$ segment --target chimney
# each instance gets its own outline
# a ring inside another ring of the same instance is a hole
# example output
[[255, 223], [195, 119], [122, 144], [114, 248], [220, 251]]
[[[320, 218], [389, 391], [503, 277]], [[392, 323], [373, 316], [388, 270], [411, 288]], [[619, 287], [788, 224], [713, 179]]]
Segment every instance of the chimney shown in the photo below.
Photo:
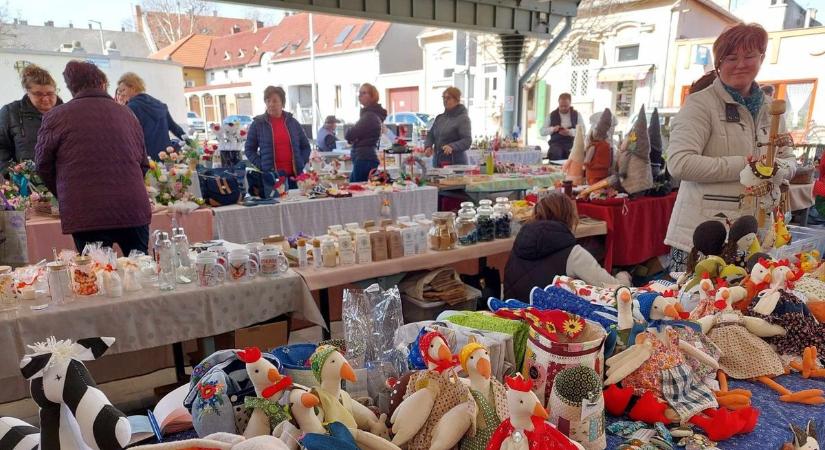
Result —
[[73, 28], [73, 23], [71, 22], [69, 22], [68, 26], [69, 28]]
[[218, 16], [218, 12], [217, 10], [213, 10], [213, 14], [212, 15], [213, 17], [217, 17]]
[[91, 31], [93, 28], [91, 23], [89, 23], [88, 26], [88, 27]]
[[808, 28], [812, 26], [812, 22], [815, 21], [816, 17], [817, 9], [815, 8], [808, 8], [807, 10], [806, 8], [804, 23], [804, 28]]
[[54, 27], [54, 21], [51, 20], [44, 22], [44, 26], [49, 27]]
[[126, 30], [125, 26], [122, 26], [121, 29], [122, 32], [125, 32]]
[[232, 28], [231, 32], [232, 34], [236, 34], [240, 32], [241, 31], [241, 27], [238, 25], [233, 25]]
[[13, 22], [14, 22], [14, 25], [18, 25], [19, 23], [19, 21], [16, 17]]
[[135, 23], [136, 31], [141, 34], [143, 34], [144, 30], [143, 25], [143, 15], [142, 10], [140, 5], [135, 5]]
[[264, 22], [260, 20], [256, 20], [255, 22], [255, 26], [258, 28], [263, 28], [264, 26]]

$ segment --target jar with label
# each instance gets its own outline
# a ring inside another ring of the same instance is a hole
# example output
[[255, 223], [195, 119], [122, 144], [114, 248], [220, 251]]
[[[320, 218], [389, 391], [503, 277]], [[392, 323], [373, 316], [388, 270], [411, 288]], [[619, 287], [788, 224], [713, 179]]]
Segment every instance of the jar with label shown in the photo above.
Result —
[[75, 294], [82, 296], [88, 296], [97, 295], [99, 291], [97, 276], [94, 270], [94, 264], [90, 256], [76, 256], [74, 259], [74, 266], [72, 271], [73, 287]]
[[337, 267], [338, 263], [338, 254], [335, 243], [334, 239], [325, 239], [321, 245], [321, 251], [323, 266], [327, 268], [332, 268]]
[[478, 240], [480, 242], [487, 242], [495, 240], [495, 224], [492, 216], [494, 211], [492, 205], [492, 201], [485, 199], [480, 201], [476, 216]]
[[0, 266], [0, 311], [9, 311], [16, 310], [19, 306], [19, 300], [15, 288], [15, 282], [11, 266]]
[[458, 237], [458, 242], [460, 246], [467, 246], [475, 244], [478, 242], [478, 237], [476, 217], [476, 211], [472, 202], [466, 202], [461, 204], [462, 206], [458, 214], [456, 225]]
[[498, 197], [496, 200], [496, 204], [494, 207], [493, 220], [495, 224], [495, 237], [498, 239], [505, 239], [511, 237], [511, 227], [513, 216], [510, 201], [507, 197]]
[[455, 222], [455, 214], [451, 212], [435, 212], [432, 216], [432, 226], [429, 232], [429, 245], [430, 249], [440, 251], [454, 249], [458, 240]]

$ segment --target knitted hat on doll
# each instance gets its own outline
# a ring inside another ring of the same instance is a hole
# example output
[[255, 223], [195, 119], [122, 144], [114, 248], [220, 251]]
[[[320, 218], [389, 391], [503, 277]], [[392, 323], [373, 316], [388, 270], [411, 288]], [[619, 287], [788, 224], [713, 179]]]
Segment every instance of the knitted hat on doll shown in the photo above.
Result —
[[658, 112], [658, 108], [654, 108], [648, 127], [648, 132], [650, 143], [650, 159], [652, 164], [659, 164], [663, 170], [664, 168], [664, 160], [662, 155], [663, 149], [663, 141], [662, 141], [660, 120]]
[[648, 322], [650, 322], [651, 318], [650, 316], [654, 302], [661, 294], [654, 292], [650, 292], [648, 293], [643, 293], [638, 295], [637, 298], [639, 305], [639, 311], [644, 319]]
[[617, 155], [617, 173], [620, 186], [626, 193], [631, 194], [641, 193], [652, 188], [654, 184], [651, 169], [650, 152], [651, 150], [647, 127], [647, 121], [644, 106], [641, 106], [636, 122], [622, 144], [621, 148]]
[[321, 371], [326, 361], [332, 353], [338, 351], [337, 347], [330, 345], [320, 345], [310, 358], [311, 369], [314, 376], [319, 383], [321, 380]]
[[485, 349], [486, 347], [481, 344], [477, 342], [470, 342], [461, 349], [458, 356], [460, 364], [462, 368], [465, 372], [469, 373], [467, 366], [467, 362], [472, 353], [480, 349]]

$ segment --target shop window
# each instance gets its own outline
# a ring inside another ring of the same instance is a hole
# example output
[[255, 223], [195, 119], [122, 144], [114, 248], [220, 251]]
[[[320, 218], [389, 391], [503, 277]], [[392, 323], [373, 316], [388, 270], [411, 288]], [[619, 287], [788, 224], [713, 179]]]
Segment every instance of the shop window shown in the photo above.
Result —
[[616, 102], [616, 106], [615, 110], [618, 117], [629, 117], [633, 110], [634, 102], [633, 98], [635, 83], [632, 81], [617, 81]]
[[624, 46], [617, 48], [617, 61], [620, 62], [630, 61], [634, 61], [638, 60], [639, 52], [639, 45]]

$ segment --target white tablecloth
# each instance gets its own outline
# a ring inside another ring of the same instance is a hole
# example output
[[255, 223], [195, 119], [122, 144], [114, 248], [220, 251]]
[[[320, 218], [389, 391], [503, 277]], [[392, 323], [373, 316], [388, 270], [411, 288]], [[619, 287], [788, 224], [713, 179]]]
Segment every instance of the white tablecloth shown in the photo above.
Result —
[[[525, 149], [523, 150], [511, 151], [501, 150], [497, 152], [496, 157], [498, 162], [503, 163], [512, 163], [522, 165], [536, 165], [541, 164], [543, 155], [542, 150], [529, 150]], [[466, 153], [468, 160], [468, 164], [473, 165], [478, 165], [484, 162], [482, 159], [482, 152], [479, 150], [468, 150]]]
[[426, 186], [409, 191], [375, 193], [371, 192], [358, 193], [350, 198], [330, 198], [247, 207], [236, 205], [221, 207], [212, 209], [215, 215], [213, 224], [216, 237], [231, 242], [244, 243], [256, 241], [273, 234], [293, 235], [301, 231], [313, 235], [326, 233], [328, 226], [353, 222], [362, 223], [366, 220], [379, 220], [383, 199], [390, 199], [392, 218], [422, 213], [429, 216], [437, 210], [438, 189], [434, 187]]

